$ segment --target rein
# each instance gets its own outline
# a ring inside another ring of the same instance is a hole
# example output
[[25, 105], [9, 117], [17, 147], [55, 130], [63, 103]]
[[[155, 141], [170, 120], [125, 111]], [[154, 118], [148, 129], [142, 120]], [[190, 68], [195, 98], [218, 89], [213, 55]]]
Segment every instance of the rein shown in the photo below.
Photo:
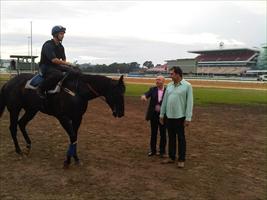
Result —
[[103, 96], [99, 96], [101, 95], [88, 83], [86, 84], [90, 91], [94, 93], [93, 94], [100, 98], [102, 101], [106, 102], [104, 97]]
[[[59, 82], [58, 86], [62, 88], [63, 88], [63, 90], [72, 96], [75, 96], [75, 93], [68, 89], [69, 88], [62, 87], [62, 84], [65, 79], [69, 74], [66, 74], [60, 82]], [[88, 82], [86, 85], [91, 92], [98, 97], [103, 101], [106, 102], [105, 98], [98, 93]], [[78, 86], [78, 81], [77, 79], [76, 86], [76, 90]]]

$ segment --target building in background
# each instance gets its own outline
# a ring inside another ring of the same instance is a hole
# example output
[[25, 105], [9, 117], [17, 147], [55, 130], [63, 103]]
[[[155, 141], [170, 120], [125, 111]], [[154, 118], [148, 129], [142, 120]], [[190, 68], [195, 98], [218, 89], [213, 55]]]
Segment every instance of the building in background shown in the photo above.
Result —
[[263, 44], [260, 50], [260, 53], [258, 59], [257, 66], [257, 70], [267, 70], [267, 44]]
[[167, 73], [167, 64], [159, 65], [161, 64], [155, 66], [155, 67], [147, 69], [146, 72], [146, 73], [155, 74], [163, 74]]
[[10, 59], [0, 59], [0, 72], [4, 72], [3, 73], [7, 72], [12, 73], [29, 72], [36, 73], [34, 72], [38, 71], [38, 65], [39, 64], [35, 63], [35, 59], [39, 56], [34, 56], [16, 55], [10, 55]]
[[197, 72], [197, 60], [193, 58], [186, 58], [182, 59], [168, 60], [166, 60], [167, 64], [167, 66], [168, 70], [173, 67], [178, 66], [181, 68], [184, 74], [196, 74]]
[[221, 47], [220, 49], [207, 50], [189, 51], [187, 52], [191, 53], [200, 54], [196, 57], [197, 65], [197, 74], [208, 75], [231, 75], [238, 76], [246, 73], [248, 70], [256, 68], [258, 56], [260, 51], [258, 49], [246, 48], [239, 48], [225, 49]]
[[34, 73], [36, 71], [38, 71], [38, 64], [35, 63], [35, 59], [39, 56], [34, 56], [16, 55], [10, 55], [11, 60], [12, 59], [10, 63], [11, 69], [12, 70], [16, 70], [18, 74], [21, 71], [30, 71]]
[[0, 72], [8, 72], [9, 70], [11, 60], [9, 59], [0, 59]]

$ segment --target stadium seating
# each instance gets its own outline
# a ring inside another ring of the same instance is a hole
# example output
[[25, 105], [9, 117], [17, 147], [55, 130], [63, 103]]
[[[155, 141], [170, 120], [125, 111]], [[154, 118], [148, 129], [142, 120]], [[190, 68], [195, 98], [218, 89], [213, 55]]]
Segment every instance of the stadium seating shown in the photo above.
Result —
[[218, 74], [218, 75], [220, 74], [239, 75], [246, 72], [246, 71], [250, 69], [249, 67], [198, 67], [197, 69], [197, 73], [200, 74]]
[[249, 52], [236, 53], [232, 54], [222, 54], [218, 53], [208, 54], [203, 54], [199, 56], [196, 57], [197, 61], [200, 62], [218, 61], [246, 61], [250, 59], [255, 53], [256, 52], [251, 52], [247, 51]]

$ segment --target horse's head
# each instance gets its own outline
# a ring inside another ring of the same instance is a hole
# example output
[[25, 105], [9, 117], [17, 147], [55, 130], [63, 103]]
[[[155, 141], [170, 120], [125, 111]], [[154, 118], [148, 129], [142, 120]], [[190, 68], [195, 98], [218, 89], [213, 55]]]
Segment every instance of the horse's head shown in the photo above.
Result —
[[107, 104], [109, 105], [113, 113], [113, 116], [121, 118], [120, 117], [124, 116], [124, 100], [125, 86], [123, 80], [123, 76], [121, 76], [119, 80], [113, 81], [111, 88], [106, 94], [105, 96]]

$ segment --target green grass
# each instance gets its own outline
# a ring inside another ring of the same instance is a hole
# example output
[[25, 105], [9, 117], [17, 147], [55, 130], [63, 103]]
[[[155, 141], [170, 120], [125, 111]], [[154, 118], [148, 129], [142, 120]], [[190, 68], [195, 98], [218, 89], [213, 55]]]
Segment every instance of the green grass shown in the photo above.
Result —
[[[263, 105], [267, 106], [267, 91], [253, 90], [230, 89], [225, 89], [203, 88], [193, 88], [194, 96], [194, 104], [198, 105], [221, 104], [225, 104], [248, 105]], [[132, 84], [126, 84], [126, 96], [134, 96], [138, 97], [145, 93], [152, 85]], [[0, 87], [5, 82], [4, 80], [0, 80]]]
[[1, 74], [0, 72], [0, 81], [8, 81], [10, 79], [10, 75], [8, 74]]
[[[248, 105], [266, 105], [267, 107], [267, 91], [253, 90], [231, 89], [225, 89], [203, 88], [193, 88], [194, 96], [194, 104], [200, 105], [217, 104], [225, 104]], [[126, 96], [140, 96], [150, 88], [152, 86], [147, 85], [133, 84], [127, 84], [126, 87]]]
[[126, 96], [140, 96], [146, 92], [151, 86], [152, 86], [154, 85], [149, 86], [151, 85], [134, 84], [126, 84]]

